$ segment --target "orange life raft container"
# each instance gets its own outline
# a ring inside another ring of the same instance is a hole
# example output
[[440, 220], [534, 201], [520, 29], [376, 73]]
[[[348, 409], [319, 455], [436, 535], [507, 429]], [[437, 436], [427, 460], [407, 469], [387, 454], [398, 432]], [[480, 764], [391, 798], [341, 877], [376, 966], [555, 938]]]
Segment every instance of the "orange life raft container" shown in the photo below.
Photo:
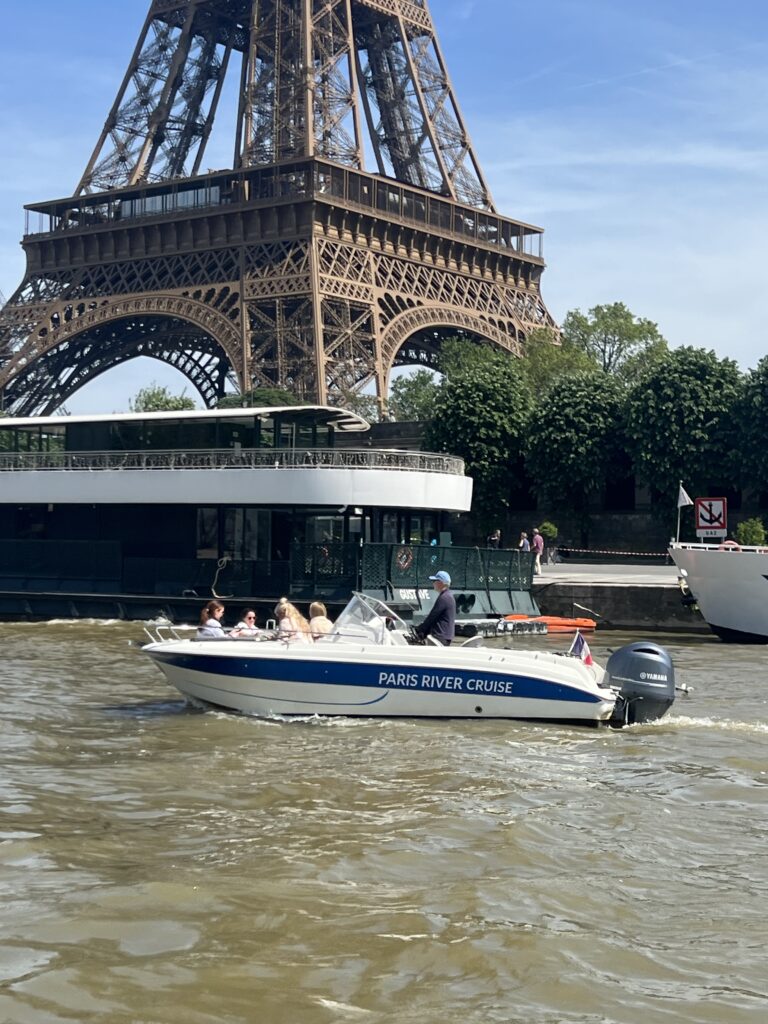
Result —
[[588, 618], [571, 618], [555, 616], [530, 616], [522, 614], [512, 614], [504, 617], [506, 621], [526, 621], [547, 623], [547, 633], [572, 632], [578, 630], [582, 632], [594, 631], [597, 625], [596, 621]]

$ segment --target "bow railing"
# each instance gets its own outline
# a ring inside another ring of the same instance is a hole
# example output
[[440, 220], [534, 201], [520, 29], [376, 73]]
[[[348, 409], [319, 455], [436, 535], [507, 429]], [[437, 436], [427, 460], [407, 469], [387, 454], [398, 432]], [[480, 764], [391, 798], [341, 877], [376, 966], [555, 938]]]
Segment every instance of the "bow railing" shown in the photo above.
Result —
[[462, 459], [446, 455], [377, 449], [297, 449], [259, 449], [112, 451], [71, 452], [67, 451], [32, 452], [0, 452], [0, 472], [39, 471], [109, 471], [208, 470], [323, 469], [406, 471], [464, 476], [464, 463]]

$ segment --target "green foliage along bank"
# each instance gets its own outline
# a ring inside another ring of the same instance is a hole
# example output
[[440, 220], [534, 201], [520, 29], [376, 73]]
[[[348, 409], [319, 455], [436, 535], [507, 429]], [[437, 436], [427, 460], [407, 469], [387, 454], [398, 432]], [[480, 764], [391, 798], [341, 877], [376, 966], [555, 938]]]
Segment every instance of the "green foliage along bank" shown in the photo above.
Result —
[[654, 516], [671, 531], [675, 521], [677, 488], [682, 478], [691, 494], [732, 493], [742, 488], [768, 492], [768, 357], [745, 375], [733, 361], [692, 345], [671, 350], [654, 322], [634, 316], [621, 302], [567, 314], [560, 335], [547, 328], [533, 331], [519, 360], [487, 344], [460, 338], [444, 343], [440, 358], [441, 380], [425, 370], [414, 375], [409, 385], [400, 384], [401, 400], [390, 402], [400, 420], [412, 415], [426, 423], [425, 446], [463, 457], [475, 482], [474, 515], [480, 528], [493, 524], [515, 505], [515, 496], [529, 491], [541, 514], [576, 521], [587, 544], [591, 515], [619, 485], [634, 496], [634, 482], [647, 491]]

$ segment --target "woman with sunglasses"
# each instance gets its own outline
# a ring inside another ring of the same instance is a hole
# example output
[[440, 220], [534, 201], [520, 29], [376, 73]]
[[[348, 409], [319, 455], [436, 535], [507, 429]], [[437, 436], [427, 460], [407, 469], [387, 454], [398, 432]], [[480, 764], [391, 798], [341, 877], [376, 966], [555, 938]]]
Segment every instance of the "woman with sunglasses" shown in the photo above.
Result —
[[256, 626], [256, 613], [254, 609], [246, 609], [240, 622], [235, 626], [230, 635], [234, 637], [254, 637], [260, 635], [262, 631]]

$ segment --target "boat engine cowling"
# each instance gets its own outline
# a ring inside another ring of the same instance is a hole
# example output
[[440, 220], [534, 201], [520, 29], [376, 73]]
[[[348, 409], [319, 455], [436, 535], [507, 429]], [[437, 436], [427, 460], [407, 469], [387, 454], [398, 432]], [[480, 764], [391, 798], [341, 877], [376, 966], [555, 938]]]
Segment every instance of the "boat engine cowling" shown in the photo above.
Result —
[[675, 697], [675, 681], [674, 668], [671, 657], [666, 649], [655, 643], [640, 641], [622, 647], [611, 655], [605, 667], [606, 675], [605, 684], [619, 690], [619, 695], [610, 724], [616, 726], [640, 724], [660, 719], [673, 704]]

